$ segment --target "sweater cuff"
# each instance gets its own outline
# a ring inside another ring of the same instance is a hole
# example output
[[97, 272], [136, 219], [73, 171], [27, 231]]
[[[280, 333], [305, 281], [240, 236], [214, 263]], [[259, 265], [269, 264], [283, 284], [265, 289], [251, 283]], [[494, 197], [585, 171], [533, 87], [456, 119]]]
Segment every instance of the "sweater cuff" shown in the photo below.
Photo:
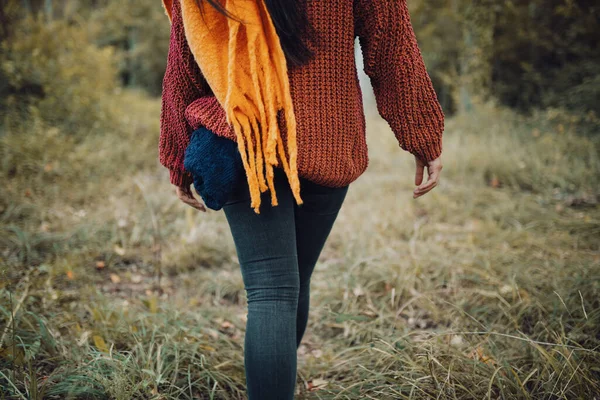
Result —
[[193, 178], [189, 172], [185, 171], [171, 169], [169, 170], [170, 176], [170, 183], [176, 186], [188, 186], [192, 184], [193, 182]]
[[441, 137], [433, 142], [425, 143], [420, 147], [415, 149], [412, 153], [424, 162], [426, 163], [430, 161], [434, 160], [440, 156], [442, 152], [442, 141]]

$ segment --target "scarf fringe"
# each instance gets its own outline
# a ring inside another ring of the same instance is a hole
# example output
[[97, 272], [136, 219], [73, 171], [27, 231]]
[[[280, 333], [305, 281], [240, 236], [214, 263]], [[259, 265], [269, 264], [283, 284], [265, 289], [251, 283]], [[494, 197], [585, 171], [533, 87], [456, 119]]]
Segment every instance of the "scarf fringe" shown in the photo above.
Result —
[[[280, 144], [280, 153], [283, 165], [294, 196], [298, 205], [302, 204], [302, 200], [300, 194], [300, 185], [297, 170], [297, 134], [296, 136], [297, 124], [293, 106], [287, 68], [285, 55], [280, 45], [274, 48], [275, 56], [274, 61], [280, 84], [282, 84], [284, 114], [286, 123], [287, 140], [289, 159], [289, 165], [288, 167], [282, 142], [281, 135], [278, 135], [278, 141]], [[270, 22], [264, 25], [267, 33], [275, 43], [279, 43], [279, 38], [276, 31], [267, 8], [265, 2], [262, 0], [259, 3], [263, 13]]]
[[[255, 22], [262, 24], [259, 28], [227, 18], [228, 33], [226, 34], [228, 50], [227, 57], [227, 90], [223, 100], [227, 121], [233, 128], [249, 187], [252, 209], [260, 215], [261, 194], [269, 189], [271, 195], [271, 206], [278, 206], [278, 201], [274, 184], [274, 167], [279, 165], [279, 158], [286, 174], [294, 197], [298, 205], [304, 204], [300, 194], [300, 185], [297, 170], [296, 122], [291, 95], [285, 56], [276, 31], [264, 0], [259, 0], [255, 3], [236, 3], [236, 0], [225, 0], [224, 7], [234, 15], [239, 16], [235, 5], [240, 5]], [[198, 42], [196, 32], [200, 35], [210, 34], [203, 26], [197, 15], [198, 9], [195, 0], [180, 0], [186, 3], [185, 9], [191, 13], [184, 12], [184, 27], [186, 27], [186, 37], [197, 61], [202, 59], [202, 43]], [[287, 153], [279, 127], [278, 114], [282, 108], [286, 120], [287, 142]], [[211, 74], [219, 72], [206, 64]], [[249, 66], [250, 70], [243, 70], [244, 66]], [[219, 18], [223, 17], [215, 14]]]
[[[250, 63], [251, 73], [255, 96], [259, 111], [260, 121], [252, 120], [252, 127], [254, 132], [261, 132], [255, 136], [258, 141], [257, 148], [261, 150], [257, 154], [257, 167], [260, 191], [262, 192], [266, 191], [268, 187], [265, 181], [265, 174], [263, 173], [264, 165], [263, 157], [265, 150], [266, 137], [259, 128], [267, 126], [266, 120], [266, 115], [261, 88], [260, 81], [264, 81], [263, 70], [258, 68], [256, 57], [250, 57]], [[259, 44], [255, 38], [249, 38], [249, 54], [258, 54], [259, 51], [263, 51], [263, 47], [259, 50], [257, 48]]]

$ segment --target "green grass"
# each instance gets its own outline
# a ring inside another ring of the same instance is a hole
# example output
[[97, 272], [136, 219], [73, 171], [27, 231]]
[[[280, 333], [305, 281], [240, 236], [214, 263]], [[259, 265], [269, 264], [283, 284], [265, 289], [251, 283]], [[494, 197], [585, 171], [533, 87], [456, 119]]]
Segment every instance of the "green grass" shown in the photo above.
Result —
[[[313, 275], [309, 325], [299, 351], [298, 399], [593, 399], [600, 391], [600, 233], [598, 136], [576, 135], [575, 128], [541, 116], [526, 118], [487, 105], [474, 114], [449, 118], [444, 139], [444, 168], [439, 186], [422, 198], [412, 199], [414, 160], [399, 148], [386, 122], [368, 112], [369, 169], [354, 182]], [[247, 301], [232, 241], [223, 212], [200, 213], [180, 202], [156, 158], [159, 103], [127, 91], [112, 98], [114, 119], [105, 134], [76, 137], [40, 125], [28, 132], [6, 132], [0, 139], [3, 162], [0, 210], [1, 277], [0, 284], [0, 398], [165, 399], [244, 399], [243, 343]]]

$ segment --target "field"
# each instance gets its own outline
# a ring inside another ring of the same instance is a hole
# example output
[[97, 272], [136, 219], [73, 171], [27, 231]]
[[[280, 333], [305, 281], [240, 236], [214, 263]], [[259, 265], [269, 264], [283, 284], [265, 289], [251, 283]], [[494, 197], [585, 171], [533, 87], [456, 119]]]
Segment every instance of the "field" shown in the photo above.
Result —
[[[354, 182], [313, 275], [310, 322], [298, 355], [298, 399], [600, 399], [600, 164], [598, 135], [580, 135], [576, 123], [551, 110], [526, 118], [492, 105], [482, 105], [473, 113], [449, 118], [444, 136], [444, 168], [439, 186], [422, 198], [412, 199], [414, 158], [399, 148], [392, 132], [370, 104], [367, 109], [370, 164], [366, 173]], [[223, 212], [200, 213], [179, 201], [157, 156], [159, 101], [131, 91], [122, 91], [112, 101], [113, 128], [102, 134], [73, 137], [39, 123], [26, 132], [9, 132], [0, 137], [2, 185], [0, 207], [0, 398], [19, 399], [244, 399], [243, 346], [246, 298], [232, 240]]]

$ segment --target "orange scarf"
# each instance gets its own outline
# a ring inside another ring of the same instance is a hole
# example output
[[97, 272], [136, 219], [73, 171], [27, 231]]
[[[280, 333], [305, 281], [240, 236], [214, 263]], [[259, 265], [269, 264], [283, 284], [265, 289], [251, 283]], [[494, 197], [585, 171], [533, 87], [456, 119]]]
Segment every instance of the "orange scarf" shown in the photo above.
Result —
[[[271, 205], [278, 205], [273, 180], [273, 166], [278, 166], [277, 150], [297, 204], [302, 204], [297, 168], [296, 121], [291, 97], [285, 56], [268, 10], [263, 0], [220, 0], [223, 7], [243, 24], [223, 15], [208, 4], [204, 4], [202, 16], [196, 0], [174, 0], [181, 2], [181, 10], [186, 39], [193, 55], [204, 76], [227, 115], [227, 122], [233, 126], [250, 190], [252, 208], [258, 215], [261, 201], [261, 193], [269, 189], [271, 193]], [[277, 111], [283, 108], [286, 121], [288, 162], [277, 119]], [[163, 0], [163, 4], [170, 20], [171, 0]]]

